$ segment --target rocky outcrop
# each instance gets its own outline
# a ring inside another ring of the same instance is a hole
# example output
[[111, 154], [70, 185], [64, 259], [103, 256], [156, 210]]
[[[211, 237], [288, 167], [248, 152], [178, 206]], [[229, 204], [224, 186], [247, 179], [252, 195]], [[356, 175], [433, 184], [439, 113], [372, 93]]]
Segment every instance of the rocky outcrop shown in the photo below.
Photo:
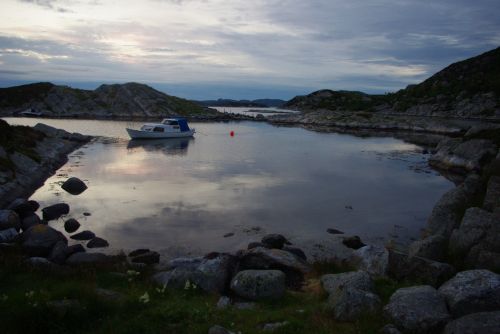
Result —
[[480, 312], [467, 315], [452, 321], [445, 326], [444, 334], [500, 334], [500, 311], [493, 312]]
[[0, 208], [5, 207], [17, 198], [27, 198], [52, 174], [67, 161], [67, 154], [91, 139], [89, 137], [70, 133], [47, 126], [39, 124], [33, 128], [14, 126], [10, 126], [4, 121], [0, 119], [0, 131], [2, 135], [0, 139], [0, 151], [5, 147], [10, 148], [4, 151], [0, 166]]

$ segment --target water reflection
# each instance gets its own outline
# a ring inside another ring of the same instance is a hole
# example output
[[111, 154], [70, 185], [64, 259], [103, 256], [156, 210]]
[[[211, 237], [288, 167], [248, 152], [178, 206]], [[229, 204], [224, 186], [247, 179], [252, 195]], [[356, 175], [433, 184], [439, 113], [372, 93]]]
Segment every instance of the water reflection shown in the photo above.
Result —
[[188, 149], [190, 142], [194, 141], [194, 138], [167, 138], [165, 139], [131, 139], [127, 145], [127, 149], [135, 151], [136, 148], [141, 148], [145, 151], [151, 152], [158, 151], [168, 155], [185, 155], [188, 153]]

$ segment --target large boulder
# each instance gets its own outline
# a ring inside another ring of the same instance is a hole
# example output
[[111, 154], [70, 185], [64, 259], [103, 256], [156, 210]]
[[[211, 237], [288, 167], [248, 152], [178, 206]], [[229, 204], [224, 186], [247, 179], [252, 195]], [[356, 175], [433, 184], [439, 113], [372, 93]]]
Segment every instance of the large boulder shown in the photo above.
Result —
[[0, 231], [12, 228], [17, 229], [15, 230], [19, 232], [21, 228], [21, 223], [20, 219], [18, 215], [15, 211], [11, 210], [0, 210]]
[[410, 244], [408, 251], [410, 257], [416, 256], [421, 257], [440, 262], [443, 262], [446, 258], [447, 253], [448, 241], [444, 236], [438, 234], [427, 237], [421, 240], [418, 240]]
[[388, 262], [388, 257], [389, 257], [387, 249], [383, 247], [379, 247], [371, 245], [369, 245], [358, 249], [354, 252], [350, 262], [353, 266], [359, 270], [365, 271], [374, 276], [385, 276], [387, 272]]
[[67, 244], [67, 242], [59, 241], [54, 246], [51, 251], [49, 255], [48, 260], [57, 264], [63, 264], [66, 260], [67, 258], [70, 254], [70, 249]]
[[282, 249], [285, 244], [290, 244], [288, 240], [283, 236], [279, 234], [267, 234], [269, 235], [265, 235], [262, 239], [261, 242], [265, 247], [269, 248]]
[[497, 154], [497, 146], [491, 140], [477, 139], [473, 139], [462, 142], [461, 139], [455, 138], [450, 139], [446, 139], [440, 142], [437, 148], [437, 152], [429, 158], [429, 164], [435, 167], [456, 172], [463, 172], [480, 171], [483, 166], [487, 162]]
[[68, 214], [70, 209], [68, 204], [64, 203], [58, 203], [42, 209], [43, 217], [44, 220], [47, 221], [54, 220], [59, 218], [64, 215]]
[[450, 236], [453, 230], [458, 227], [465, 211], [469, 207], [473, 206], [473, 203], [478, 200], [483, 189], [483, 185], [478, 175], [471, 175], [466, 178], [464, 182], [455, 188], [447, 192], [438, 200], [433, 209], [427, 223], [427, 229], [430, 235], [434, 235], [438, 234], [443, 235], [446, 239]]
[[404, 253], [393, 250], [389, 250], [388, 264], [388, 268], [387, 270], [388, 276], [400, 281], [404, 280], [417, 281], [437, 287], [444, 282], [453, 276], [456, 272], [454, 267], [446, 263], [439, 262], [415, 256], [411, 257]]
[[10, 229], [0, 230], [0, 243], [10, 243], [17, 239], [18, 235], [19, 235], [18, 231], [14, 228], [8, 228]]
[[170, 288], [183, 288], [188, 281], [195, 284], [204, 291], [209, 292], [221, 293], [225, 292], [227, 286], [235, 269], [236, 263], [236, 258], [228, 254], [217, 254], [216, 256], [190, 262], [186, 261], [176, 261], [174, 270], [161, 272], [153, 276], [153, 281], [158, 284]]
[[486, 195], [483, 204], [483, 208], [489, 211], [494, 211], [496, 207], [497, 208], [500, 207], [500, 176], [492, 176], [489, 180], [488, 182]]
[[252, 300], [273, 299], [279, 299], [285, 294], [285, 274], [278, 270], [246, 270], [238, 273], [235, 276], [232, 280], [230, 286], [231, 290], [236, 294], [241, 297]]
[[445, 326], [444, 334], [500, 334], [500, 311], [496, 311], [494, 312], [480, 312], [467, 315], [452, 321]]
[[60, 232], [54, 229], [47, 225], [40, 224], [30, 228], [22, 233], [21, 238], [22, 246], [25, 252], [30, 256], [36, 256], [45, 257], [49, 255], [51, 251], [55, 244], [61, 241], [67, 244], [67, 240], [65, 236]]
[[398, 289], [391, 297], [389, 302], [384, 308], [384, 313], [397, 328], [406, 333], [438, 333], [450, 319], [450, 315], [448, 312], [444, 298], [432, 287], [424, 285]]
[[308, 263], [296, 255], [286, 251], [278, 249], [270, 249], [262, 247], [258, 247], [252, 249], [240, 252], [239, 259], [240, 270], [254, 269], [259, 270], [264, 270], [271, 269], [280, 270], [284, 272], [286, 276], [287, 285], [290, 287], [299, 287], [302, 283], [304, 278], [304, 274], [309, 273], [312, 269]]
[[382, 304], [380, 298], [373, 293], [365, 290], [361, 290], [353, 288], [346, 288], [330, 295], [326, 304], [326, 310], [333, 315], [334, 319], [341, 321], [356, 321], [362, 316], [369, 314], [375, 314], [380, 308]]
[[36, 213], [32, 213], [32, 214], [26, 216], [22, 219], [21, 224], [21, 229], [24, 231], [32, 227], [42, 223], [41, 219], [39, 217]]
[[86, 184], [81, 180], [80, 179], [75, 177], [68, 178], [61, 186], [62, 189], [73, 195], [78, 195], [84, 192], [87, 188]]
[[31, 200], [28, 201], [24, 199], [17, 199], [17, 200], [13, 202], [10, 206], [11, 210], [15, 211], [19, 216], [21, 220], [27, 216], [32, 214], [38, 210], [39, 206], [38, 202]]
[[485, 210], [478, 208], [469, 208], [466, 213], [459, 228], [454, 230], [450, 238], [449, 247], [450, 253], [458, 260], [462, 260], [466, 268], [474, 268], [483, 269], [500, 270], [500, 260], [499, 256], [500, 250], [500, 217], [495, 213], [491, 213]]
[[455, 317], [459, 317], [468, 314], [477, 312], [499, 310], [500, 308], [500, 275], [494, 273], [488, 270], [471, 270], [458, 273], [451, 279], [442, 285], [439, 289], [439, 293], [445, 298], [451, 313]]
[[348, 289], [355, 289], [367, 291], [373, 291], [374, 284], [367, 272], [363, 271], [354, 271], [350, 272], [335, 274], [326, 274], [321, 277], [321, 282], [324, 289], [327, 293], [331, 294], [335, 294], [343, 290]]

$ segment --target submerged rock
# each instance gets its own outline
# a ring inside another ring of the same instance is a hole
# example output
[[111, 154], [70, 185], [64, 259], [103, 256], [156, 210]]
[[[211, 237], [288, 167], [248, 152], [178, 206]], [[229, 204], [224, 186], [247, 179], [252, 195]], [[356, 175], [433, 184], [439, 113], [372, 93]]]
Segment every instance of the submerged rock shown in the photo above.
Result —
[[278, 270], [246, 270], [238, 273], [231, 281], [230, 289], [240, 297], [252, 300], [273, 299], [279, 299], [285, 294], [285, 274]]
[[80, 179], [75, 177], [71, 177], [64, 182], [61, 187], [63, 189], [69, 193], [73, 195], [78, 195], [84, 192], [87, 188], [86, 184], [81, 180]]

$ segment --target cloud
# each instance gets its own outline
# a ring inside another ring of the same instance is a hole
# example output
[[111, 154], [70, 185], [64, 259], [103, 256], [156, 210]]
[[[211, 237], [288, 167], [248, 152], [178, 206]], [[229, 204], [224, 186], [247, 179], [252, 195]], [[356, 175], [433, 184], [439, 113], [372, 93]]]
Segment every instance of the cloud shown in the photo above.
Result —
[[[452, 62], [473, 56], [498, 46], [500, 42], [500, 23], [495, 14], [500, 7], [494, 0], [467, 1], [463, 0], [443, 0], [431, 3], [414, 0], [385, 0], [363, 1], [317, 0], [310, 2], [291, 0], [224, 1], [220, 0], [147, 0], [139, 2], [130, 0], [89, 2], [74, 0], [7, 0], [0, 17], [0, 47], [2, 66], [14, 70], [36, 70], [33, 80], [72, 80], [76, 82], [122, 80], [209, 87], [208, 83], [222, 87], [284, 87], [294, 94], [299, 87], [306, 91], [322, 88], [359, 90], [373, 92], [395, 90], [424, 79]], [[34, 4], [25, 10], [19, 10], [20, 2]], [[58, 13], [59, 7], [69, 10], [64, 16]]]

